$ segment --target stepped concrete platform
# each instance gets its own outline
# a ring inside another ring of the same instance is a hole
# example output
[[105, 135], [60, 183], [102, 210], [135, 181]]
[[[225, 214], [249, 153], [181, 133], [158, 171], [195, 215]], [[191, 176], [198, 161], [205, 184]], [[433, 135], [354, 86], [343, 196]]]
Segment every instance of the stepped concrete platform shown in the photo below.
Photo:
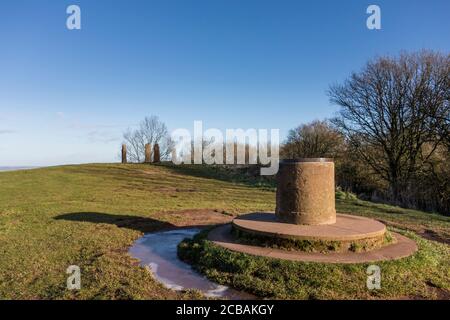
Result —
[[370, 251], [359, 253], [354, 252], [328, 253], [324, 254], [315, 252], [289, 251], [281, 249], [277, 249], [244, 244], [239, 243], [231, 232], [232, 224], [226, 224], [212, 230], [208, 235], [208, 239], [217, 245], [232, 251], [258, 256], [295, 261], [308, 262], [331, 263], [342, 263], [346, 264], [357, 263], [367, 263], [372, 262], [398, 259], [410, 256], [418, 249], [416, 243], [410, 239], [397, 233], [391, 232], [396, 239], [395, 243]]
[[385, 225], [375, 220], [357, 216], [342, 214], [337, 214], [335, 224], [313, 225], [299, 225], [281, 222], [278, 220], [276, 215], [271, 213], [252, 213], [236, 217], [232, 223], [233, 227], [248, 234], [277, 238], [300, 240], [343, 241], [373, 240], [382, 239], [386, 231]]
[[281, 160], [277, 178], [276, 208], [275, 213], [260, 212], [243, 215], [234, 219], [231, 224], [216, 228], [210, 232], [208, 236], [211, 241], [222, 247], [239, 252], [267, 257], [300, 261], [309, 261], [335, 263], [360, 263], [384, 260], [390, 260], [409, 256], [417, 250], [417, 246], [414, 241], [399, 234], [388, 233], [385, 225], [378, 221], [363, 217], [336, 213], [335, 201], [334, 164], [333, 159], [323, 158], [302, 158]]

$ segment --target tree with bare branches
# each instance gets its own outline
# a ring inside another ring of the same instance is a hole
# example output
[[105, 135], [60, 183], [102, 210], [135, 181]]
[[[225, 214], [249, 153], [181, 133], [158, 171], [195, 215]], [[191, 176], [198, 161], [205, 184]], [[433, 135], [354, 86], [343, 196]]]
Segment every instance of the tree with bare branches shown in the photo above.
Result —
[[401, 192], [415, 172], [432, 156], [436, 149], [448, 135], [450, 56], [427, 51], [416, 53], [402, 54], [398, 57], [381, 57], [369, 62], [361, 72], [352, 74], [348, 80], [341, 84], [330, 86], [329, 93], [331, 102], [342, 107], [333, 122], [345, 135], [352, 147], [366, 164], [389, 184], [389, 191], [394, 200], [401, 200]]
[[143, 162], [145, 158], [145, 145], [148, 144], [153, 145], [158, 144], [160, 148], [160, 155], [161, 159], [167, 159], [172, 152], [173, 144], [166, 125], [155, 116], [151, 116], [146, 118], [139, 124], [139, 128], [135, 129], [129, 129], [123, 134], [124, 142], [127, 146], [128, 158], [130, 162], [139, 163]]
[[326, 121], [319, 121], [317, 120], [310, 123], [301, 125], [289, 131], [286, 141], [282, 147], [281, 152], [283, 157], [288, 158], [303, 158], [326, 157], [334, 158], [341, 150], [344, 142], [343, 135]]

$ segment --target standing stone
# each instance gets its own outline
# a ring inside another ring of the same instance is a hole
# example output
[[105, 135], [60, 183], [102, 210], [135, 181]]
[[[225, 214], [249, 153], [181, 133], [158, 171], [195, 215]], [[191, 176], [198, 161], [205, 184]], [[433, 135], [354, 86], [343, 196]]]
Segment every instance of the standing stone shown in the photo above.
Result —
[[122, 153], [121, 151], [122, 157], [122, 162], [123, 164], [127, 163], [127, 151], [126, 144], [122, 144]]
[[177, 164], [178, 164], [178, 160], [176, 148], [174, 146], [172, 150], [171, 159], [172, 163]]
[[148, 142], [145, 146], [145, 161], [143, 162], [147, 163], [151, 163], [151, 146]]
[[332, 224], [336, 222], [335, 199], [334, 166], [333, 159], [319, 158], [306, 159], [286, 160], [280, 162], [280, 167], [277, 176], [276, 215], [280, 221], [288, 223], [307, 225], [315, 225]]
[[157, 143], [154, 145], [153, 156], [153, 163], [159, 163], [160, 161], [160, 149], [158, 144]]

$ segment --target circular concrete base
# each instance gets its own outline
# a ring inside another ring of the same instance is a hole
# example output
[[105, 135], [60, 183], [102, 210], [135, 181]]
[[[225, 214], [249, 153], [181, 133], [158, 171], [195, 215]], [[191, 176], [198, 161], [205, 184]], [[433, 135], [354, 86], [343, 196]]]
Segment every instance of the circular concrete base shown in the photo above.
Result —
[[236, 229], [250, 234], [269, 237], [297, 240], [334, 241], [343, 242], [376, 239], [382, 239], [386, 231], [385, 225], [375, 220], [357, 216], [341, 214], [337, 214], [336, 219], [336, 223], [325, 225], [297, 225], [278, 221], [276, 215], [269, 213], [252, 213], [237, 217], [233, 220], [232, 225]]
[[388, 260], [393, 260], [403, 258], [411, 255], [417, 251], [417, 246], [414, 241], [406, 237], [396, 233], [392, 233], [395, 237], [397, 241], [394, 243], [371, 251], [359, 253], [352, 252], [334, 253], [325, 253], [327, 254], [313, 252], [291, 251], [249, 245], [237, 243], [231, 232], [232, 227], [231, 224], [226, 224], [212, 230], [208, 235], [208, 239], [217, 245], [230, 250], [242, 253], [272, 258], [306, 262], [335, 263], [342, 263], [346, 264], [353, 263], [364, 263]]

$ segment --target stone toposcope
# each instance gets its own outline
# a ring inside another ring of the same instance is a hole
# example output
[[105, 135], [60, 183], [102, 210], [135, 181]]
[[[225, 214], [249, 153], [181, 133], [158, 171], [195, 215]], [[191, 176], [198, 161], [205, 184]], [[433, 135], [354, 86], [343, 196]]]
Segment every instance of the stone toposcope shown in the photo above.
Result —
[[241, 215], [235, 218], [230, 225], [219, 227], [210, 232], [209, 239], [218, 245], [234, 251], [270, 257], [300, 261], [311, 261], [333, 263], [362, 263], [374, 261], [397, 259], [411, 255], [418, 249], [413, 240], [395, 233], [389, 233], [383, 223], [369, 218], [345, 214], [337, 214], [335, 208], [335, 190], [334, 163], [332, 159], [324, 158], [309, 158], [286, 160], [281, 161], [277, 179], [276, 206], [275, 213], [260, 212]]
[[276, 209], [276, 216], [280, 221], [288, 223], [304, 225], [313, 225], [332, 224], [336, 222], [335, 198], [334, 163], [332, 159], [322, 158], [286, 160], [280, 162], [280, 166], [277, 178]]

